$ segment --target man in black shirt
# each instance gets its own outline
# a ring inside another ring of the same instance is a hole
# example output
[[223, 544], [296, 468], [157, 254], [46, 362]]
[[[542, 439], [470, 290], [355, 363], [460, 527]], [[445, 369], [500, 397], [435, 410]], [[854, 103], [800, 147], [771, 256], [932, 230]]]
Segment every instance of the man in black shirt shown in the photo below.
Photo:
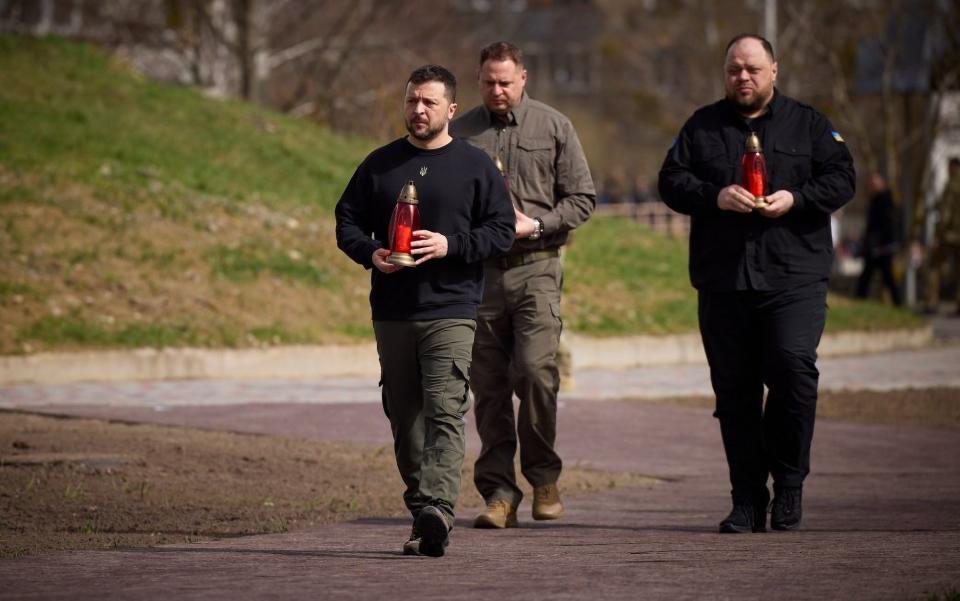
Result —
[[[732, 487], [733, 510], [720, 524], [720, 532], [765, 532], [768, 498], [767, 479], [772, 474], [775, 494], [770, 525], [775, 529], [794, 530], [801, 522], [801, 487], [808, 472], [817, 394], [816, 350], [825, 324], [827, 279], [833, 257], [829, 215], [853, 197], [855, 177], [852, 159], [842, 139], [822, 113], [780, 94], [774, 86], [778, 69], [770, 43], [757, 35], [742, 35], [729, 42], [725, 60], [725, 99], [700, 109], [687, 121], [668, 153], [660, 172], [659, 193], [668, 206], [691, 217], [689, 276], [698, 292], [700, 328], [708, 360]], [[740, 162], [749, 133], [758, 135], [770, 171], [765, 207], [741, 185]], [[764, 385], [770, 391], [764, 408]]]
[[[372, 152], [355, 171], [335, 210], [338, 247], [356, 262], [372, 270], [370, 302], [382, 374], [382, 404], [391, 424], [398, 467], [406, 487], [403, 499], [414, 518], [413, 532], [403, 547], [404, 554], [443, 556], [453, 522], [453, 509], [459, 493], [461, 467], [464, 455], [464, 417], [468, 409], [468, 380], [477, 315], [483, 288], [483, 260], [509, 250], [515, 234], [515, 216], [503, 179], [487, 154], [448, 134], [448, 124], [455, 111], [455, 77], [443, 67], [429, 65], [413, 71], [406, 85], [404, 115], [408, 135]], [[411, 254], [416, 258], [416, 267], [402, 267], [385, 261], [391, 254], [382, 241], [388, 240], [388, 225], [399, 194], [409, 180], [416, 184], [422, 229], [414, 231]]]
[[899, 307], [901, 303], [900, 293], [893, 270], [893, 259], [898, 247], [899, 233], [895, 207], [891, 192], [884, 177], [879, 173], [873, 173], [867, 182], [871, 193], [862, 244], [862, 254], [864, 262], [863, 270], [858, 280], [855, 293], [858, 298], [867, 298], [874, 270], [879, 270], [884, 286], [888, 289], [892, 302]]

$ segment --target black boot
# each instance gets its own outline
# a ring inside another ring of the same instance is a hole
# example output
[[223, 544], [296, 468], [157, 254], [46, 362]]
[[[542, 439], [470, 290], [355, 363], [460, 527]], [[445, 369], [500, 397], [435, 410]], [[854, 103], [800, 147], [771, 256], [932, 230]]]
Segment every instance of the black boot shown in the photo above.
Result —
[[451, 528], [447, 519], [441, 510], [433, 506], [426, 506], [420, 512], [415, 521], [414, 530], [420, 535], [419, 554], [434, 557], [442, 557], [445, 553], [445, 549], [449, 543], [449, 532]]
[[800, 524], [802, 515], [802, 491], [801, 487], [781, 487], [775, 486], [775, 494], [772, 508], [771, 523], [771, 527], [776, 530], [794, 530], [798, 528]]
[[730, 513], [719, 525], [719, 532], [724, 533], [766, 532], [766, 517], [769, 500], [769, 491], [765, 488], [754, 493], [750, 501], [734, 498], [734, 506]]

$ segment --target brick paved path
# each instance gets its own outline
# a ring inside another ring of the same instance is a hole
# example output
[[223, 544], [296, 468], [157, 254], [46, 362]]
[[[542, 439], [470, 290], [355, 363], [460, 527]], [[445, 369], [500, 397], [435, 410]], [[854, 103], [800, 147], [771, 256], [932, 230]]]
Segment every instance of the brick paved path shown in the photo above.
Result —
[[[658, 377], [673, 395], [671, 383], [694, 381], [686, 366], [674, 372], [640, 373], [649, 371], [577, 373], [577, 389], [565, 397], [559, 416], [559, 449], [567, 462], [658, 476], [666, 480], [657, 486], [571, 498], [565, 519], [555, 523], [531, 523], [528, 503], [521, 507], [522, 529], [494, 532], [469, 529], [467, 515], [460, 517], [447, 558], [404, 558], [397, 552], [410, 527], [405, 520], [366, 520], [289, 534], [260, 536], [143, 550], [65, 553], [0, 562], [0, 599], [170, 599], [300, 598], [373, 599], [414, 597], [428, 599], [526, 598], [535, 599], [920, 599], [924, 593], [960, 588], [960, 431], [818, 420], [813, 450], [813, 470], [804, 490], [804, 528], [801, 532], [721, 536], [714, 529], [728, 508], [727, 485], [717, 425], [708, 410], [604, 399], [633, 391], [649, 391]], [[334, 400], [375, 400], [367, 380], [315, 382], [168, 382], [113, 386], [19, 387], [0, 389], [2, 403], [57, 412], [381, 445], [390, 441], [386, 423], [377, 404]], [[958, 369], [957, 347], [947, 346], [918, 352], [822, 361], [823, 378], [839, 387], [957, 385], [951, 372]], [[478, 445], [471, 423], [468, 450], [476, 452]]]
[[[729, 536], [714, 534], [715, 524], [727, 510], [726, 485], [716, 424], [707, 410], [629, 402], [570, 402], [560, 411], [561, 451], [568, 462], [662, 476], [670, 480], [651, 488], [629, 489], [570, 499], [566, 519], [553, 524], [531, 523], [528, 504], [521, 507], [522, 528], [501, 533], [468, 529], [468, 515], [460, 518], [448, 556], [439, 560], [401, 557], [397, 551], [410, 526], [403, 520], [368, 520], [290, 534], [261, 536], [147, 550], [68, 553], [0, 562], [0, 598], [142, 599], [297, 598], [377, 599], [398, 596], [436, 599], [513, 598], [635, 598], [917, 599], [922, 592], [960, 586], [960, 431], [819, 421], [814, 447], [813, 472], [805, 489], [805, 518], [803, 532]], [[376, 405], [352, 404], [285, 404], [172, 408], [169, 412], [144, 414], [163, 421], [327, 439], [335, 438], [382, 444], [390, 438]]]

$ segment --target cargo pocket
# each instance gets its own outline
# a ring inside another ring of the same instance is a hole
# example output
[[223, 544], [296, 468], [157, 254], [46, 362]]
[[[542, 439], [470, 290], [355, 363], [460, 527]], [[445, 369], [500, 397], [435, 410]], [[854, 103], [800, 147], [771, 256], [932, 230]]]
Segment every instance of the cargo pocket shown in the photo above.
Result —
[[447, 414], [462, 416], [468, 411], [469, 407], [468, 393], [469, 389], [469, 376], [471, 361], [468, 357], [454, 357], [452, 361], [451, 372], [447, 382], [443, 400], [443, 409]]
[[551, 313], [554, 318], [557, 325], [557, 336], [559, 336], [562, 331], [563, 323], [560, 311], [560, 301], [551, 301], [549, 304]]

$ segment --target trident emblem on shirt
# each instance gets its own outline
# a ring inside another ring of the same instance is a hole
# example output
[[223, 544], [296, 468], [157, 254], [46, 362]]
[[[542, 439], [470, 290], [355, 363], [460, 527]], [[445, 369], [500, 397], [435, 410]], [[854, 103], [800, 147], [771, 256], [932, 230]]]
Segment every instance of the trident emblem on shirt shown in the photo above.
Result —
[[422, 177], [426, 175], [428, 171], [428, 169], [426, 166], [422, 166], [419, 171], [419, 172], [421, 176]]

